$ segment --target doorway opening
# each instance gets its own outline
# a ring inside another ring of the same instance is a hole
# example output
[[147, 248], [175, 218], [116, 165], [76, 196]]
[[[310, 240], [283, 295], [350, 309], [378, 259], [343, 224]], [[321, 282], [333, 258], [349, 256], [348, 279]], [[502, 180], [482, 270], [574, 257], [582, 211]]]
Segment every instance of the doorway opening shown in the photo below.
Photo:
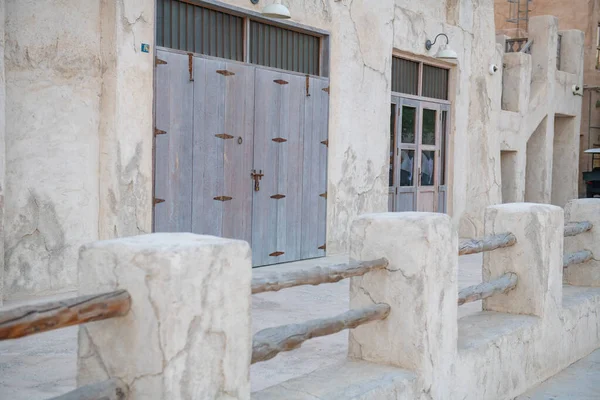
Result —
[[390, 136], [390, 171], [388, 207], [391, 212], [412, 211], [447, 212], [447, 176], [449, 121], [450, 103], [448, 99], [448, 84], [449, 70], [443, 68], [401, 58], [394, 57], [392, 63], [392, 90]]
[[260, 18], [200, 2], [169, 0], [157, 0], [157, 52], [155, 94], [155, 185], [154, 232], [190, 232], [244, 240], [251, 243], [254, 267], [325, 256], [326, 250], [327, 164], [329, 83], [327, 61], [328, 38], [324, 35], [270, 24]]

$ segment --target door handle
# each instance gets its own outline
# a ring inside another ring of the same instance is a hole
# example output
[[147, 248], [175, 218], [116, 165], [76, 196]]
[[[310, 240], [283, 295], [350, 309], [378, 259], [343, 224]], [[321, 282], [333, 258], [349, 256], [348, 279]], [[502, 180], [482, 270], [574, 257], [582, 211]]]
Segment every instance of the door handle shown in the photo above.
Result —
[[258, 192], [260, 189], [260, 181], [264, 175], [260, 169], [259, 173], [256, 173], [256, 170], [252, 170], [251, 176], [254, 181], [254, 191]]

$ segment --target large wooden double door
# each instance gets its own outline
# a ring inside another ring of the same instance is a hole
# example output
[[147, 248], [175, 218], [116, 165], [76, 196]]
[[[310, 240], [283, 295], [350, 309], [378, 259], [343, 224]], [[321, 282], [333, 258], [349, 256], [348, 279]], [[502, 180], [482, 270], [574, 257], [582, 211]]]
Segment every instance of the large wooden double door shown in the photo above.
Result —
[[389, 211], [405, 211], [446, 212], [446, 184], [445, 180], [446, 160], [445, 154], [447, 138], [447, 121], [449, 105], [396, 96], [392, 96], [391, 109], [390, 140], [390, 174]]
[[252, 244], [253, 264], [257, 266], [325, 256], [328, 82], [326, 78], [298, 75], [241, 63], [159, 50], [156, 57], [163, 62], [156, 67], [156, 110], [154, 231], [159, 232], [191, 232], [246, 240]]

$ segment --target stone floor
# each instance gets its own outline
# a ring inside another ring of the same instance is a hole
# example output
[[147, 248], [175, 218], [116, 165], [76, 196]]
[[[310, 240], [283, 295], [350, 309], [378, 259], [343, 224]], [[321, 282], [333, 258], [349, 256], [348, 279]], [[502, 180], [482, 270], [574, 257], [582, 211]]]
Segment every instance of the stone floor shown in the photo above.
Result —
[[597, 350], [585, 358], [573, 364], [568, 368], [544, 382], [537, 387], [518, 397], [514, 400], [570, 400], [574, 399], [581, 400], [596, 400], [600, 399], [600, 350]]
[[[73, 389], [75, 385], [77, 328], [73, 327], [33, 336], [19, 340], [0, 342], [0, 399], [23, 400], [46, 399]], [[269, 327], [340, 314], [348, 309], [348, 280], [333, 284], [292, 288], [274, 293], [267, 293], [253, 296], [253, 331], [257, 331]], [[281, 354], [269, 361], [253, 365], [251, 369], [252, 390], [257, 391], [337, 362], [345, 358], [347, 347], [347, 331], [309, 341], [298, 350]], [[593, 393], [576, 397], [542, 397], [547, 393], [563, 393], [553, 385], [554, 379], [540, 387], [540, 392], [533, 392], [519, 399], [599, 399], [600, 375], [600, 352], [589, 359], [583, 360], [571, 367], [582, 369], [587, 381], [581, 393]], [[481, 255], [460, 257], [459, 282], [460, 288], [481, 282]], [[346, 261], [344, 257], [331, 257], [326, 259], [307, 261], [255, 270], [255, 274], [265, 273], [274, 268], [294, 269], [314, 265], [332, 264]], [[459, 307], [459, 317], [481, 310], [481, 301]], [[571, 382], [575, 375], [565, 371], [556, 378], [557, 382]], [[12, 307], [20, 305], [14, 302], [5, 306]], [[584, 392], [588, 386], [592, 392]]]

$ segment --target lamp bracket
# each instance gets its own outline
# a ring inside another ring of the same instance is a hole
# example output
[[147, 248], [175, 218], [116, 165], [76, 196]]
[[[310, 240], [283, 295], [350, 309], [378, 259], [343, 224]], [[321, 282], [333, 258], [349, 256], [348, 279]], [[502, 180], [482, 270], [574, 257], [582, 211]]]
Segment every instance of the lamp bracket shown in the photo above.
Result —
[[449, 44], [449, 39], [447, 35], [443, 33], [437, 34], [432, 43], [431, 40], [427, 40], [425, 45], [426, 49], [426, 50], [430, 50], [432, 46], [436, 43], [438, 37], [443, 36], [446, 38], [446, 44]]

